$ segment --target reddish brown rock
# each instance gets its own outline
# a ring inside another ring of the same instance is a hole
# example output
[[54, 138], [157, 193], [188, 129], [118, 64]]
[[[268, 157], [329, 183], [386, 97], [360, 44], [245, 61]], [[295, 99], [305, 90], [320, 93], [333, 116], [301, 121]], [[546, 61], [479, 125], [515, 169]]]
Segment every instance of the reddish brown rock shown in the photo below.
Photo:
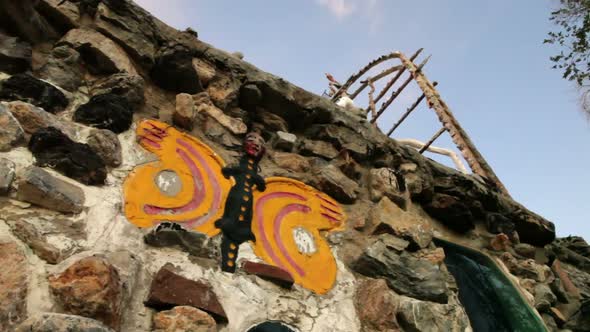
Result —
[[212, 315], [217, 322], [227, 322], [227, 316], [216, 295], [213, 291], [210, 285], [198, 281], [194, 281], [183, 277], [173, 272], [167, 266], [163, 266], [157, 273], [152, 282], [146, 305], [156, 309], [168, 309], [177, 306], [191, 306], [205, 311]]
[[0, 331], [12, 331], [14, 326], [24, 320], [26, 313], [26, 301], [28, 290], [28, 270], [26, 257], [15, 241], [5, 238], [0, 238], [0, 266], [3, 266], [0, 270]]
[[395, 317], [398, 306], [394, 293], [389, 289], [385, 280], [381, 279], [370, 279], [362, 281], [357, 289], [355, 304], [359, 318], [364, 328], [363, 331], [399, 331], [399, 327]]
[[497, 234], [494, 238], [493, 237], [490, 243], [490, 248], [495, 251], [507, 251], [511, 243], [509, 238], [506, 234], [502, 233], [499, 234]]
[[105, 259], [97, 256], [90, 256], [82, 259], [74, 263], [63, 272], [49, 277], [49, 286], [57, 301], [64, 309], [68, 313], [96, 319], [115, 329], [119, 326], [121, 317], [122, 287], [118, 271]]
[[568, 275], [563, 269], [560, 261], [556, 259], [552, 264], [551, 269], [560, 280], [564, 288], [567, 293], [575, 298], [579, 298], [581, 297], [579, 289], [577, 288], [571, 280]]
[[153, 316], [153, 332], [182, 332], [186, 331], [195, 332], [213, 332], [217, 331], [216, 321], [207, 313], [191, 306], [178, 306], [171, 310], [159, 312]]
[[280, 268], [271, 265], [247, 261], [242, 265], [242, 269], [247, 273], [255, 275], [261, 278], [272, 282], [284, 288], [290, 289], [295, 281], [290, 274], [290, 273]]
[[434, 249], [425, 249], [421, 250], [416, 253], [416, 256], [422, 259], [425, 259], [437, 265], [441, 265], [445, 258], [445, 254], [443, 248], [438, 248]]

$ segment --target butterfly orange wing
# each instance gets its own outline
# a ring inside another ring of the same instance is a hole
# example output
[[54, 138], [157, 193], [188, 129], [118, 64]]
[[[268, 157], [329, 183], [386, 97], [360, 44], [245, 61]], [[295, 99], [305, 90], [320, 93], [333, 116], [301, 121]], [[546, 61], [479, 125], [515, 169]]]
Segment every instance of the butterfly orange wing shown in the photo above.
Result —
[[169, 221], [182, 224], [185, 228], [195, 230], [213, 236], [219, 233], [219, 229], [214, 226], [214, 222], [222, 216], [227, 195], [232, 185], [233, 181], [222, 177], [221, 169], [225, 164], [223, 160], [203, 142], [179, 131], [165, 123], [153, 120], [140, 121], [136, 131], [140, 145], [157, 156], [159, 160], [136, 167], [129, 175], [124, 183], [125, 215], [130, 222], [140, 227], [151, 227], [163, 221]]
[[297, 283], [317, 293], [323, 294], [332, 288], [335, 281], [337, 270], [336, 263], [330, 248], [320, 232], [335, 230], [343, 227], [345, 215], [338, 203], [325, 194], [299, 181], [287, 178], [277, 177], [266, 178], [266, 191], [254, 193], [254, 211], [252, 223], [252, 230], [256, 237], [256, 241], [253, 245], [256, 255], [268, 263], [279, 267], [289, 272]]

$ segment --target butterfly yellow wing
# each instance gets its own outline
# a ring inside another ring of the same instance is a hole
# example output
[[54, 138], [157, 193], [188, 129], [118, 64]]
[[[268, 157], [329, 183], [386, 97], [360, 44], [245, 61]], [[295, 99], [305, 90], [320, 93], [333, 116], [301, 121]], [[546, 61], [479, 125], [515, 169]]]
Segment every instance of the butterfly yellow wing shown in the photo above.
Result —
[[339, 204], [327, 195], [299, 181], [287, 178], [277, 177], [266, 178], [266, 191], [254, 193], [254, 211], [252, 223], [252, 230], [257, 240], [253, 244], [256, 255], [268, 263], [279, 267], [289, 272], [297, 283], [317, 293], [323, 294], [332, 288], [336, 278], [337, 266], [331, 250], [320, 232], [335, 230], [343, 227], [345, 215]]
[[221, 169], [225, 164], [223, 160], [205, 144], [192, 136], [185, 134], [162, 122], [153, 120], [144, 120], [138, 124], [136, 131], [139, 144], [157, 156], [159, 160], [136, 167], [129, 175], [124, 183], [125, 215], [130, 222], [140, 227], [151, 227], [163, 221], [181, 223], [186, 229], [192, 229], [213, 236], [219, 233], [219, 229], [214, 226], [214, 222], [222, 216], [226, 197], [232, 185], [232, 181], [222, 176]]

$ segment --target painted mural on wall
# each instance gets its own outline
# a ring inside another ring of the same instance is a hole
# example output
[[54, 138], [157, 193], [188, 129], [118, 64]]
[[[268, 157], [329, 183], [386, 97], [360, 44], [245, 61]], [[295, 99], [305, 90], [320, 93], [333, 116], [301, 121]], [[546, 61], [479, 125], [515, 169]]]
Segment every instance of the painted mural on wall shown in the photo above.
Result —
[[175, 222], [188, 229], [200, 232], [212, 237], [222, 233], [222, 271], [235, 272], [239, 245], [247, 240], [251, 243], [257, 256], [268, 263], [288, 271], [297, 283], [317, 293], [325, 293], [334, 285], [337, 270], [336, 262], [328, 245], [320, 232], [334, 230], [343, 226], [346, 217], [340, 205], [327, 195], [301, 182], [289, 178], [275, 177], [264, 179], [258, 174], [258, 163], [264, 152], [264, 141], [257, 133], [249, 133], [244, 142], [244, 152], [238, 165], [230, 167], [209, 147], [199, 140], [159, 121], [147, 120], [140, 122], [136, 130], [139, 144], [157, 156], [159, 160], [136, 167], [124, 183], [125, 213], [130, 222], [140, 227], [152, 227], [164, 222]]

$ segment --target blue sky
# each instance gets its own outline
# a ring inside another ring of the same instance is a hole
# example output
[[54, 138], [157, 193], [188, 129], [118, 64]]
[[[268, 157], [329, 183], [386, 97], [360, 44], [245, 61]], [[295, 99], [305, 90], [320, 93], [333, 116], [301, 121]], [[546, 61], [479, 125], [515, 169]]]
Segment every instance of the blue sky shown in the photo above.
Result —
[[[556, 51], [541, 43], [552, 26], [547, 18], [556, 1], [546, 0], [515, 1], [511, 0], [478, 1], [468, 0], [439, 1], [347, 0], [237, 1], [221, 0], [209, 1], [187, 0], [135, 0], [142, 6], [168, 24], [180, 29], [191, 27], [198, 32], [200, 39], [224, 50], [243, 52], [246, 60], [261, 68], [320, 95], [328, 86], [323, 73], [329, 72], [342, 81], [377, 56], [397, 50], [410, 54], [420, 47], [425, 47], [424, 55], [433, 55], [424, 72], [431, 80], [439, 82], [439, 92], [479, 149], [516, 200], [555, 223], [558, 236], [581, 235], [590, 240], [589, 190], [590, 186], [590, 120], [579, 110], [578, 93], [573, 85], [561, 79], [561, 73], [551, 69], [549, 58]], [[440, 126], [433, 112], [423, 105], [395, 132], [394, 137], [428, 140]], [[379, 124], [386, 131], [419, 93], [413, 82], [403, 97], [390, 108]], [[444, 134], [434, 145], [449, 148], [455, 148], [448, 136]]]

